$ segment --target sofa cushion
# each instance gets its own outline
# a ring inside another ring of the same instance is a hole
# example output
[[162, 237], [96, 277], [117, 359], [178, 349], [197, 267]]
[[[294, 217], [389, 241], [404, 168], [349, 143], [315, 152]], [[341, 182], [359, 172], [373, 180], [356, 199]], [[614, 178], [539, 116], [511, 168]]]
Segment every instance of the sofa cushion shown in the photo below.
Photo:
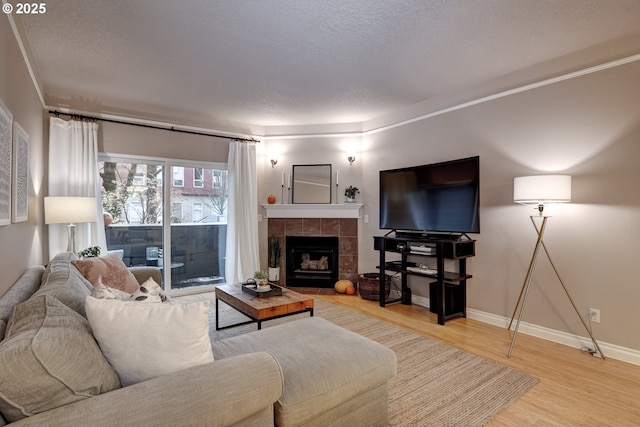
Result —
[[282, 367], [285, 386], [283, 394], [275, 406], [276, 414], [276, 425], [283, 427], [306, 424], [337, 405], [386, 383], [396, 372], [396, 356], [392, 350], [374, 341], [342, 328], [321, 318], [312, 317], [293, 321], [246, 334], [214, 342], [212, 345], [215, 359], [221, 359], [251, 352], [264, 351], [271, 353]]
[[104, 256], [79, 260], [77, 259], [70, 261], [90, 283], [96, 286], [100, 277], [104, 285], [130, 293], [134, 293], [138, 288], [139, 284], [135, 277], [129, 270], [116, 253], [111, 253]]
[[35, 296], [17, 306], [7, 326], [5, 340], [0, 343], [0, 410], [6, 419], [10, 422], [118, 388], [120, 384], [117, 374], [104, 358], [90, 331], [88, 321], [83, 317], [50, 295]]
[[11, 286], [7, 292], [0, 297], [0, 341], [3, 340], [6, 323], [11, 316], [16, 305], [26, 300], [37, 291], [40, 286], [42, 274], [44, 270], [44, 266], [34, 266], [28, 268], [18, 280]]
[[153, 266], [132, 266], [127, 268], [134, 276], [138, 283], [142, 283], [151, 277], [156, 283], [160, 285], [163, 283], [162, 276], [162, 271], [160, 268]]
[[95, 337], [106, 358], [116, 370], [123, 385], [126, 386], [166, 374], [214, 361], [209, 337], [209, 310], [210, 304], [208, 300], [179, 304], [142, 304], [132, 301], [109, 300], [86, 297], [86, 312]]
[[72, 253], [60, 253], [52, 259], [42, 275], [42, 282], [40, 288], [33, 296], [39, 296], [48, 295], [52, 296], [78, 313], [85, 317], [84, 302], [86, 296], [90, 294], [92, 287], [90, 283], [71, 265], [71, 261], [78, 258]]

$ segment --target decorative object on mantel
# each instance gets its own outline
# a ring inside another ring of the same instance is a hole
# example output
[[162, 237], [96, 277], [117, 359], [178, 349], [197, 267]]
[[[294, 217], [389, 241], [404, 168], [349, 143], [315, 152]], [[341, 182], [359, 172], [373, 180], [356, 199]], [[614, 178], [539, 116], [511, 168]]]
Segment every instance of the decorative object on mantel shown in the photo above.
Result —
[[345, 202], [350, 203], [351, 203], [355, 202], [355, 198], [357, 193], [359, 193], [359, 189], [358, 188], [353, 186], [346, 187], [344, 192], [345, 198]]
[[280, 242], [276, 236], [272, 235], [269, 240], [269, 281], [279, 281], [280, 264], [281, 252], [281, 246]]
[[331, 184], [332, 168], [332, 164], [303, 164], [292, 166], [293, 174], [291, 192], [291, 202], [294, 204], [330, 204], [332, 200]]
[[272, 194], [270, 194], [267, 198], [267, 202], [270, 204], [275, 204], [276, 200], [276, 196]]
[[336, 197], [336, 204], [338, 204], [339, 190], [339, 172], [340, 171], [336, 170], [335, 184], [336, 188], [336, 193], [335, 191]]

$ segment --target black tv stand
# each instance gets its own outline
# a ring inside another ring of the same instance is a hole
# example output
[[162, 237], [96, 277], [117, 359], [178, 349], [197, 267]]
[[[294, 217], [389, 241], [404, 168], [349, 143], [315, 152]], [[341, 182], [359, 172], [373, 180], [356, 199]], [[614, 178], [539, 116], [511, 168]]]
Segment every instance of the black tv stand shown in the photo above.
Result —
[[[408, 286], [407, 277], [411, 275], [434, 279], [429, 284], [430, 311], [437, 314], [439, 324], [444, 325], [445, 321], [451, 319], [459, 317], [466, 317], [466, 281], [472, 277], [466, 271], [466, 259], [475, 256], [475, 240], [471, 240], [464, 233], [456, 239], [446, 238], [451, 235], [439, 235], [435, 238], [426, 234], [410, 232], [396, 232], [394, 237], [389, 233], [382, 237], [374, 236], [374, 249], [380, 251], [380, 263], [378, 267], [380, 271], [380, 306], [384, 308], [386, 304], [398, 302], [407, 305], [411, 304], [411, 290]], [[402, 285], [400, 298], [386, 298], [384, 282], [387, 270], [397, 272], [401, 274]], [[430, 257], [436, 259], [436, 265], [430, 266], [430, 270], [424, 270], [412, 268], [416, 263], [409, 261], [408, 257]], [[386, 252], [401, 253], [401, 261], [392, 263], [386, 263]], [[457, 271], [445, 271], [445, 260], [457, 260]], [[468, 238], [465, 240], [459, 239], [463, 235]]]
[[467, 240], [471, 240], [466, 233], [443, 233], [423, 231], [392, 230], [384, 235], [386, 237], [392, 234], [399, 238], [415, 238], [419, 239], [440, 240], [448, 240], [453, 241], [462, 240], [463, 237], [467, 239]]

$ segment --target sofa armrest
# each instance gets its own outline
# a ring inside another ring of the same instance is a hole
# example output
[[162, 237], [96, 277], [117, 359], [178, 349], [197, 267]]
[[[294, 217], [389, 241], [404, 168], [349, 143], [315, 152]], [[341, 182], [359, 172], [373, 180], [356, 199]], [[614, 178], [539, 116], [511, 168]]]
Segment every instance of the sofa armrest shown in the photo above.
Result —
[[283, 389], [283, 379], [280, 367], [275, 359], [269, 353], [259, 352], [219, 360], [160, 377], [83, 400], [20, 420], [10, 425], [15, 427], [38, 426], [166, 426], [230, 426], [269, 408], [273, 410], [273, 405], [281, 396]]
[[151, 276], [157, 284], [162, 285], [162, 272], [160, 268], [152, 266], [136, 266], [127, 268], [131, 271], [140, 285], [143, 283]]

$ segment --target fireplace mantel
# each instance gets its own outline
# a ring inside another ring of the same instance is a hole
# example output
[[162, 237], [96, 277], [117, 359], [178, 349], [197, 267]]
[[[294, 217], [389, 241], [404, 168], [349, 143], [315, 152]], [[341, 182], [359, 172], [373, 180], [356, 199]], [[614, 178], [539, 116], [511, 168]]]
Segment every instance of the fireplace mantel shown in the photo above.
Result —
[[355, 203], [346, 203], [344, 204], [262, 204], [266, 212], [266, 218], [360, 218], [363, 204]]

